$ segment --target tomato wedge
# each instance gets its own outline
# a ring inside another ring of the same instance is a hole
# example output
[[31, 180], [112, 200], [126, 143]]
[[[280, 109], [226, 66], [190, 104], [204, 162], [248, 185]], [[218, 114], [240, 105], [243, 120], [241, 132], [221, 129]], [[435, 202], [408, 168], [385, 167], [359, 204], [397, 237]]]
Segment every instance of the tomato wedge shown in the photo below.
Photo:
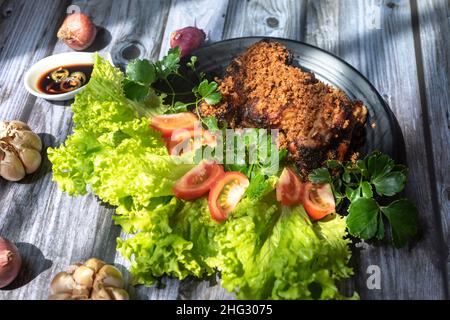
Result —
[[303, 205], [305, 209], [308, 214], [313, 220], [317, 220], [321, 219], [327, 215], [331, 213], [335, 212], [335, 202], [334, 198], [330, 184], [314, 184], [309, 182], [306, 183], [303, 195]]
[[175, 184], [172, 190], [175, 196], [178, 198], [186, 200], [193, 200], [199, 198], [207, 193], [218, 179], [220, 179], [224, 172], [223, 167], [213, 161], [205, 160], [199, 164], [188, 172], [179, 180]]
[[212, 188], [209, 194], [208, 203], [210, 212], [213, 219], [220, 222], [226, 220], [229, 214], [236, 206], [244, 194], [249, 184], [248, 178], [243, 174], [239, 172], [226, 172], [215, 184]]
[[198, 118], [193, 113], [189, 112], [185, 112], [181, 113], [162, 115], [156, 116], [152, 118], [150, 126], [156, 130], [162, 133], [163, 137], [167, 137], [171, 135], [174, 130], [179, 129], [194, 130], [194, 128], [198, 128], [200, 125]]
[[[207, 130], [201, 129], [189, 130], [174, 130], [170, 137], [165, 138], [167, 148], [170, 155], [180, 155], [184, 152], [188, 152], [193, 150], [197, 148], [202, 145], [216, 146], [216, 137]], [[198, 146], [195, 144], [199, 144]]]
[[276, 187], [276, 193], [277, 201], [281, 202], [284, 205], [296, 205], [302, 203], [304, 184], [300, 180], [299, 176], [291, 169], [286, 166], [283, 170]]

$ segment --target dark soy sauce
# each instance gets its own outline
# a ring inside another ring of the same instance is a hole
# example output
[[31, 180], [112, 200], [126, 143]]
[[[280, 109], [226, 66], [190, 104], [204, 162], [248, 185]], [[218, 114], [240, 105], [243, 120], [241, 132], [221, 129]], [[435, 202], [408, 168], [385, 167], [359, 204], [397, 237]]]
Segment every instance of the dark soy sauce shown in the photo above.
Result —
[[[37, 86], [40, 91], [46, 94], [60, 94], [69, 92], [77, 89], [85, 85], [89, 82], [93, 69], [93, 64], [75, 64], [71, 65], [66, 65], [62, 66], [52, 69], [45, 73], [39, 78]], [[70, 86], [70, 79], [71, 75], [75, 73], [79, 73], [81, 72], [85, 75], [85, 79], [79, 83], [75, 80], [75, 84], [80, 86]], [[60, 80], [55, 81], [52, 77], [53, 73], [58, 70], [63, 70], [67, 70], [69, 75], [65, 78]], [[65, 89], [61, 87], [65, 85]], [[68, 83], [63, 83], [66, 81]]]

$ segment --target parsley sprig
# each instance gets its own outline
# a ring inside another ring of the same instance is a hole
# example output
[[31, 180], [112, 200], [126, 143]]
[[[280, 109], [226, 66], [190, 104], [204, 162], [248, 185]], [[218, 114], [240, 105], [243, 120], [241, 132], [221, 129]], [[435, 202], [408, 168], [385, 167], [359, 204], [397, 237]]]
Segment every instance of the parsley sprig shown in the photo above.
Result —
[[401, 247], [407, 244], [409, 238], [417, 234], [417, 227], [418, 211], [414, 204], [407, 199], [391, 199], [405, 189], [408, 171], [406, 166], [397, 164], [387, 155], [377, 151], [370, 154], [363, 159], [355, 162], [347, 162], [343, 163], [333, 160], [327, 161], [326, 166], [315, 170], [308, 176], [313, 183], [331, 183], [338, 209], [348, 205], [347, 226], [350, 234], [365, 240], [374, 238], [383, 239], [385, 235], [384, 220], [388, 221], [391, 229], [392, 241], [396, 247]]

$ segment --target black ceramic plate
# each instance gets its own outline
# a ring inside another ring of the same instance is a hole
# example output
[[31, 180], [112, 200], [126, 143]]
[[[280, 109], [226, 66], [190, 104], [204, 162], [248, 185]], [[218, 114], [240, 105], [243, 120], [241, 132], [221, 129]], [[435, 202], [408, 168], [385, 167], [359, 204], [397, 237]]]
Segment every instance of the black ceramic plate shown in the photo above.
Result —
[[[390, 155], [397, 161], [404, 162], [404, 147], [402, 133], [395, 117], [387, 104], [374, 87], [365, 77], [349, 64], [334, 55], [323, 50], [305, 43], [285, 39], [262, 37], [245, 37], [241, 38], [231, 39], [215, 43], [197, 50], [194, 54], [198, 57], [198, 70], [204, 71], [209, 76], [222, 76], [226, 68], [234, 57], [244, 52], [249, 46], [262, 39], [271, 39], [280, 42], [286, 46], [293, 56], [293, 65], [312, 72], [321, 80], [344, 91], [350, 98], [363, 101], [369, 112], [369, 116], [366, 124], [364, 145], [360, 151], [365, 154], [375, 150], [379, 150]], [[376, 124], [375, 128], [370, 127], [372, 123]]]

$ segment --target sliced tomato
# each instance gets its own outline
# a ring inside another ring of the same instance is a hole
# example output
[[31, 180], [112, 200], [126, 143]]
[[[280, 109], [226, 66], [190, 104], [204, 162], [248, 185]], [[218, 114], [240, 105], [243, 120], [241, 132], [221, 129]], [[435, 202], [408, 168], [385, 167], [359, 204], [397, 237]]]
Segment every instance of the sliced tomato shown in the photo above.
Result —
[[236, 206], [244, 194], [249, 184], [248, 178], [243, 174], [239, 172], [226, 172], [213, 186], [209, 194], [208, 203], [211, 216], [215, 221], [223, 221], [227, 219], [229, 214]]
[[313, 220], [317, 220], [321, 219], [327, 215], [331, 213], [335, 212], [335, 202], [334, 198], [330, 184], [314, 184], [309, 182], [306, 183], [303, 195], [303, 205], [305, 209], [308, 214]]
[[151, 119], [151, 127], [158, 131], [160, 131], [164, 137], [170, 136], [174, 130], [179, 129], [193, 130], [200, 126], [197, 116], [190, 112], [185, 112], [181, 113], [162, 115], [156, 116]]
[[201, 129], [197, 129], [193, 130], [174, 130], [170, 137], [165, 138], [167, 148], [170, 155], [180, 155], [184, 152], [188, 152], [200, 147], [204, 145], [215, 146], [216, 144], [216, 137], [207, 130]]
[[175, 184], [173, 188], [173, 192], [178, 199], [191, 200], [199, 198], [207, 193], [218, 179], [220, 179], [224, 172], [223, 167], [213, 161], [205, 160], [189, 171], [179, 180]]
[[294, 205], [302, 203], [303, 191], [303, 184], [297, 174], [290, 168], [286, 167], [283, 170], [276, 187], [276, 193], [277, 201], [281, 202], [284, 205]]

